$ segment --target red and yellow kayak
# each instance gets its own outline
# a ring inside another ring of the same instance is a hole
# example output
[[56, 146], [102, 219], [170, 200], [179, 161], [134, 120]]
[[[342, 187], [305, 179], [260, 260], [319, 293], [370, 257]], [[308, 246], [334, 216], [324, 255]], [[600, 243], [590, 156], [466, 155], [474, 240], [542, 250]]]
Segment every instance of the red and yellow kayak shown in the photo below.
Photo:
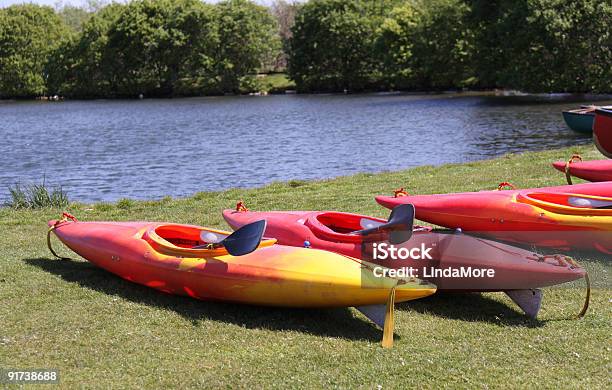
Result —
[[612, 197], [587, 194], [600, 192], [611, 195], [612, 183], [590, 183], [581, 185], [522, 190], [489, 191], [466, 193], [392, 197], [378, 196], [375, 201], [386, 207], [392, 208], [397, 205], [409, 203], [414, 205], [418, 219], [434, 224], [450, 228], [474, 232], [487, 237], [560, 249], [575, 248], [594, 248], [605, 253], [612, 253]]
[[208, 244], [201, 238], [211, 235], [225, 237], [231, 233], [196, 226], [164, 223], [128, 222], [95, 222], [49, 221], [53, 233], [68, 247], [90, 262], [127, 280], [154, 288], [161, 291], [206, 300], [218, 300], [260, 305], [296, 307], [342, 307], [385, 304], [388, 300], [391, 289], [395, 288], [395, 300], [401, 302], [428, 296], [437, 291], [435, 286], [417, 279], [373, 277], [371, 266], [360, 260], [330, 252], [278, 245], [274, 240], [263, 240], [255, 251], [242, 256], [232, 256], [223, 248], [208, 249], [196, 248]]
[[593, 127], [593, 133], [594, 141], [599, 151], [608, 158], [612, 158], [612, 110], [610, 109], [599, 108], [595, 110], [595, 117]]
[[558, 161], [553, 163], [554, 168], [566, 174], [568, 182], [571, 184], [571, 176], [577, 177], [586, 180], [593, 182], [597, 182], [612, 181], [612, 160], [600, 160], [582, 161], [579, 155], [574, 155], [568, 162]]
[[[206, 300], [218, 300], [250, 304], [293, 307], [354, 307], [383, 329], [382, 345], [387, 348], [393, 345], [394, 304], [435, 294], [436, 286], [415, 278], [396, 278], [374, 275], [372, 264], [331, 252], [277, 245], [275, 240], [255, 241], [255, 246], [238, 256], [233, 256], [229, 253], [230, 246], [218, 247], [219, 243], [227, 242], [236, 234], [197, 226], [163, 223], [131, 222], [79, 222], [68, 214], [64, 215], [71, 220], [49, 221], [48, 245], [54, 255], [60, 257], [51, 249], [51, 231], [69, 248], [92, 263], [129, 281], [145, 285], [164, 292]], [[250, 245], [237, 245], [235, 237], [231, 246], [244, 248]]]

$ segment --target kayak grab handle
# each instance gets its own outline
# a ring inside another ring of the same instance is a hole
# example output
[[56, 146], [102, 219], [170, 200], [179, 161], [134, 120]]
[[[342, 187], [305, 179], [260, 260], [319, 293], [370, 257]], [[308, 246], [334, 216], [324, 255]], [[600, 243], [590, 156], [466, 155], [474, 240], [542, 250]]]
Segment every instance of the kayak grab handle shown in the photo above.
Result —
[[508, 187], [512, 190], [514, 190], [517, 188], [512, 183], [508, 182], [503, 182], [499, 184], [497, 190], [500, 191], [504, 190], [504, 188]]
[[572, 182], [570, 171], [570, 165], [575, 162], [582, 162], [583, 160], [580, 154], [573, 154], [571, 158], [566, 162], [564, 170], [568, 184], [570, 185], [574, 184]]
[[402, 197], [404, 196], [408, 196], [408, 192], [402, 187], [401, 188], [394, 190], [394, 198]]
[[245, 205], [243, 200], [239, 200], [236, 205], [236, 207], [235, 211], [240, 212], [247, 212], [248, 210], [248, 209]]
[[49, 228], [47, 232], [47, 244], [48, 248], [53, 255], [57, 258], [61, 260], [72, 260], [67, 257], [63, 257], [57, 254], [52, 247], [51, 242], [51, 232], [55, 230], [59, 225], [66, 222], [70, 220], [73, 222], [78, 222], [76, 217], [67, 212], [63, 212], [62, 217], [58, 220], [51, 226]]

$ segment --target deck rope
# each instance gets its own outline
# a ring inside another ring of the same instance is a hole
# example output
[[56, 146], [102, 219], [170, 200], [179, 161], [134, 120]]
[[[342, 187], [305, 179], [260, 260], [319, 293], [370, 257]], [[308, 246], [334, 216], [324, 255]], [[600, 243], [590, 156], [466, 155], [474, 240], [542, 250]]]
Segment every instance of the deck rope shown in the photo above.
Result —
[[47, 244], [48, 248], [53, 255], [55, 257], [61, 260], [72, 260], [69, 258], [58, 255], [52, 247], [51, 242], [51, 234], [59, 225], [68, 221], [69, 220], [76, 222], [78, 221], [76, 217], [64, 211], [61, 218], [57, 221], [48, 229], [47, 234]]
[[591, 289], [590, 280], [588, 274], [589, 273], [585, 271], [585, 276], [584, 276], [587, 286], [585, 301], [582, 309], [576, 317], [576, 319], [580, 319], [583, 318], [587, 311], [589, 306], [590, 301]]
[[573, 185], [570, 172], [570, 165], [575, 162], [581, 162], [583, 161], [581, 155], [577, 154], [573, 154], [571, 158], [566, 162], [564, 171], [565, 171], [566, 178], [567, 182], [569, 185]]
[[[543, 262], [548, 259], [553, 259], [557, 261], [559, 266], [569, 266], [573, 268], [584, 268], [576, 260], [569, 256], [556, 254], [554, 255], [542, 255], [536, 254], [537, 257], [529, 257], [530, 260], [534, 260], [536, 261]], [[581, 319], [587, 313], [590, 302], [591, 288], [590, 280], [588, 273], [585, 268], [585, 274], [584, 278], [586, 282], [586, 294], [584, 303], [582, 308], [578, 315], [574, 319]]]

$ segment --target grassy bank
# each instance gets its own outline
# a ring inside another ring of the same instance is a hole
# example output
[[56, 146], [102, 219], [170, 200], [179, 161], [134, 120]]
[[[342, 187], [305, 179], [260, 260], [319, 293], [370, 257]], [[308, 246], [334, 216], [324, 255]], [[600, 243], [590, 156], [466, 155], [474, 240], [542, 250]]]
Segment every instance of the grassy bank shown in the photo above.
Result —
[[[437, 296], [397, 306], [396, 345], [391, 351], [379, 347], [381, 332], [353, 309], [321, 310], [288, 310], [205, 302], [164, 294], [124, 281], [81, 260], [69, 261], [53, 260], [45, 246], [46, 221], [59, 216], [59, 210], [18, 211], [5, 208], [0, 211], [0, 367], [60, 368], [61, 382], [66, 388], [85, 383], [101, 387], [169, 386], [244, 387], [360, 387], [371, 388], [440, 387], [501, 388], [524, 386], [554, 388], [604, 388], [609, 385], [610, 362], [611, 286], [603, 274], [610, 271], [609, 260], [592, 253], [581, 259], [596, 280], [589, 313], [583, 320], [568, 319], [580, 309], [584, 293], [581, 281], [568, 288], [546, 289], [539, 320], [527, 319], [502, 293]], [[262, 188], [197, 194], [189, 198], [142, 202], [126, 200], [91, 205], [73, 204], [68, 209], [82, 220], [162, 220], [225, 228], [220, 212], [242, 198], [251, 209], [332, 209], [386, 216], [388, 211], [376, 205], [372, 196], [403, 186], [412, 193], [450, 192], [495, 188], [499, 182], [509, 181], [520, 187], [564, 184], [564, 176], [550, 167], [550, 161], [567, 158], [576, 151], [591, 159], [599, 156], [591, 146], [545, 152], [506, 156], [498, 159], [457, 165], [429, 166], [394, 173], [364, 174], [322, 181], [277, 183]], [[62, 255], [70, 253], [55, 242]]]
[[258, 80], [259, 85], [261, 86], [261, 90], [271, 93], [283, 93], [288, 90], [295, 90], [296, 86], [294, 82], [289, 79], [285, 73], [269, 73], [271, 74], [262, 75]]

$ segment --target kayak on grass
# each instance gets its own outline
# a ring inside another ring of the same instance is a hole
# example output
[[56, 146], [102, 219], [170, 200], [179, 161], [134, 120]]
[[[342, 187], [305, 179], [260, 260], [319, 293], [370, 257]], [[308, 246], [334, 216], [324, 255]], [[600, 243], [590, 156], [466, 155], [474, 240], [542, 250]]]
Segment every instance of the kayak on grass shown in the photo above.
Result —
[[583, 161], [579, 155], [573, 155], [571, 159], [566, 162], [560, 161], [555, 162], [552, 164], [554, 168], [566, 174], [566, 177], [569, 184], [572, 184], [571, 176], [577, 177], [588, 181], [595, 182], [612, 181], [612, 160], [599, 160]]
[[[612, 182], [583, 183], [579, 184], [520, 189], [516, 189], [514, 185], [507, 182], [502, 182], [495, 190], [488, 190], [442, 194], [415, 195], [411, 195], [402, 188], [396, 190], [392, 196], [380, 195], [375, 197], [376, 202], [387, 208], [392, 209], [396, 206], [402, 204], [411, 203], [404, 197], [408, 196], [412, 199], [419, 199], [419, 201], [425, 201], [448, 197], [462, 197], [464, 196], [471, 197], [477, 194], [481, 195], [502, 193], [513, 194], [524, 191], [561, 192], [575, 193], [577, 194], [612, 197]], [[416, 219], [419, 219], [417, 211]]]
[[458, 228], [484, 236], [519, 243], [559, 249], [582, 248], [599, 250], [604, 253], [612, 253], [612, 183], [591, 183], [569, 186], [550, 187], [522, 190], [491, 191], [411, 196], [398, 194], [394, 197], [380, 196], [376, 197], [376, 201], [383, 206], [391, 208], [401, 204], [414, 204], [416, 211], [416, 218], [434, 224], [454, 229]]
[[595, 118], [593, 128], [593, 133], [594, 141], [599, 151], [605, 156], [612, 159], [612, 108], [598, 108], [595, 112]]
[[[359, 232], [376, 228], [380, 230], [394, 220], [393, 216], [388, 220], [356, 214], [331, 211], [286, 211], [254, 212], [238, 206], [236, 210], [224, 210], [223, 217], [233, 229], [238, 229], [257, 220], [266, 220], [266, 236], [276, 238], [280, 244], [326, 250], [358, 258], [393, 269], [412, 268], [419, 277], [437, 285], [439, 291], [505, 291], [529, 316], [536, 317], [542, 295], [538, 288], [559, 284], [579, 279], [585, 276], [585, 270], [568, 257], [559, 255], [553, 256], [543, 256], [533, 252], [501, 243], [450, 231], [435, 231], [430, 228], [418, 227], [413, 228], [410, 220], [411, 234], [406, 241], [395, 245], [397, 249], [416, 250], [417, 257], [401, 259], [374, 258], [374, 246], [380, 253], [381, 243], [389, 249], [389, 238], [377, 237], [378, 241], [374, 242]], [[460, 272], [465, 272], [469, 269], [482, 269], [493, 270], [493, 274], [486, 277], [456, 276]], [[447, 270], [446, 274], [435, 270]], [[394, 230], [387, 230], [391, 236]], [[422, 256], [424, 251], [428, 251], [426, 256]]]
[[[432, 295], [436, 290], [435, 286], [415, 278], [374, 277], [371, 264], [352, 258], [329, 252], [277, 245], [275, 240], [264, 239], [260, 242], [266, 223], [259, 224], [260, 232], [254, 231], [251, 224], [233, 233], [195, 226], [167, 223], [133, 222], [82, 222], [64, 219], [49, 222], [49, 238], [51, 231], [69, 248], [92, 263], [127, 280], [169, 293], [189, 296], [198, 299], [228, 301], [248, 304], [293, 307], [355, 307], [365, 313], [375, 313], [369, 318], [381, 326], [385, 326], [385, 314], [395, 301], [401, 302]], [[238, 249], [240, 256], [230, 255]], [[384, 337], [389, 337], [387, 329]]]

